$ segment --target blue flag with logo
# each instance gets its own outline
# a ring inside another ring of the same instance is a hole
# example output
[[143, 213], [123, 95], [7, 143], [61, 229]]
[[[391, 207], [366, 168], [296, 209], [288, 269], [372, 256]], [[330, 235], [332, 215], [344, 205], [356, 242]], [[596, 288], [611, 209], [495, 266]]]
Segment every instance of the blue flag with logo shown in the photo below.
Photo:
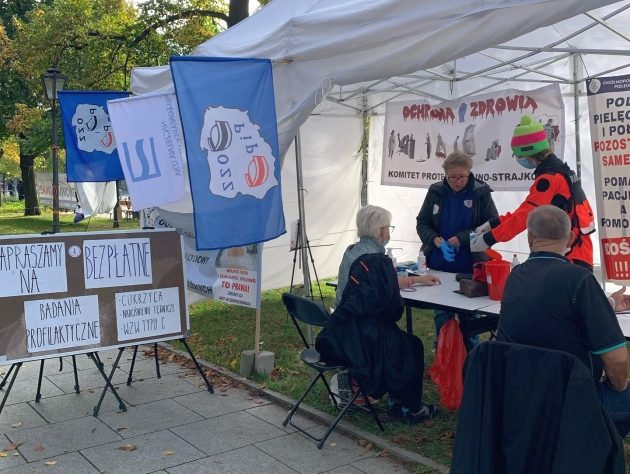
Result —
[[120, 163], [113, 131], [110, 121], [107, 105], [108, 100], [123, 98], [129, 96], [129, 92], [101, 91], [71, 91], [67, 90], [58, 92], [65, 141], [67, 178], [68, 182], [101, 182], [125, 179]]
[[286, 232], [282, 205], [279, 152], [271, 61], [256, 59], [173, 57], [170, 62], [182, 124], [193, 204], [197, 250], [204, 250], [240, 246], [272, 239]]

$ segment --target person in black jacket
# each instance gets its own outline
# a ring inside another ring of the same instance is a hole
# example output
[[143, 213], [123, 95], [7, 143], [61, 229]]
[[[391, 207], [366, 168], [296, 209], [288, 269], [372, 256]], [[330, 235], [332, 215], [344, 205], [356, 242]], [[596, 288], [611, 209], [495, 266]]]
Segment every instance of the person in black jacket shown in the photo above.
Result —
[[392, 261], [385, 253], [384, 244], [389, 240], [391, 215], [387, 210], [376, 206], [366, 206], [357, 213], [357, 226], [360, 240], [346, 249], [340, 266], [337, 291], [338, 299], [336, 307], [327, 325], [317, 337], [316, 348], [324, 362], [331, 364], [340, 364], [350, 367], [350, 374], [370, 397], [380, 398], [387, 392], [390, 397], [389, 412], [411, 424], [423, 421], [431, 417], [436, 410], [435, 406], [422, 404], [422, 381], [424, 369], [424, 349], [420, 339], [401, 330], [396, 323], [402, 316], [404, 303], [400, 293], [400, 286], [408, 287], [415, 284], [435, 285], [441, 283], [437, 277], [430, 275], [407, 277], [397, 277]]
[[[432, 269], [455, 273], [472, 273], [473, 262], [488, 260], [483, 252], [470, 253], [470, 233], [483, 223], [499, 216], [491, 195], [492, 190], [487, 184], [477, 178], [471, 173], [473, 162], [470, 156], [461, 152], [454, 152], [447, 157], [442, 165], [445, 172], [445, 179], [430, 186], [418, 216], [416, 230], [422, 242], [422, 249], [427, 259], [427, 266]], [[443, 311], [435, 311], [435, 319], [436, 341], [441, 328], [452, 315]], [[466, 341], [469, 348], [474, 341]]]

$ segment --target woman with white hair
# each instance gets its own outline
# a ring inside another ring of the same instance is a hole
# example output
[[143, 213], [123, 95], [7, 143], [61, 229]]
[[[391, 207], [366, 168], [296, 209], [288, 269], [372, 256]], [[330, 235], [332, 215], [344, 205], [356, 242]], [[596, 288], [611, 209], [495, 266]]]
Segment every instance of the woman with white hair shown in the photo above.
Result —
[[316, 347], [324, 362], [350, 366], [350, 374], [360, 385], [368, 396], [379, 398], [389, 392], [389, 410], [392, 415], [399, 417], [411, 424], [429, 419], [436, 412], [436, 406], [422, 404], [422, 382], [424, 370], [424, 348], [420, 339], [401, 330], [396, 323], [402, 316], [404, 304], [399, 288], [416, 284], [435, 285], [441, 283], [437, 277], [430, 275], [407, 277], [397, 277], [392, 261], [385, 253], [385, 246], [390, 239], [391, 214], [383, 208], [369, 205], [359, 210], [357, 217], [359, 241], [346, 249], [339, 270], [336, 307], [327, 325], [317, 337]]

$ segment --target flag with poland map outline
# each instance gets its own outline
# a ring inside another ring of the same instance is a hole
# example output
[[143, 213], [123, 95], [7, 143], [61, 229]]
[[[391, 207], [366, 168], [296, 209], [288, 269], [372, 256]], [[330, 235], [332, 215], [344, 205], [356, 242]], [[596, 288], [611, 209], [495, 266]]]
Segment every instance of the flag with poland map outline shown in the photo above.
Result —
[[125, 179], [119, 160], [115, 139], [108, 112], [107, 101], [128, 97], [129, 92], [113, 91], [76, 91], [67, 90], [58, 92], [65, 141], [67, 180], [71, 182], [103, 182]]
[[193, 205], [197, 250], [205, 250], [238, 246], [270, 240], [286, 232], [282, 203], [278, 138], [271, 61], [258, 59], [172, 57], [171, 67], [180, 113], [185, 144]]

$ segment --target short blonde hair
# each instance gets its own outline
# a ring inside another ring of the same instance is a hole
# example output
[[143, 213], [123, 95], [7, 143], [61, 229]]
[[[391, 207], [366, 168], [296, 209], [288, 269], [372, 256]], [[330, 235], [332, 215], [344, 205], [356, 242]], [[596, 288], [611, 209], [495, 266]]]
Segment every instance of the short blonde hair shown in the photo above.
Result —
[[359, 237], [371, 237], [377, 239], [379, 238], [380, 228], [391, 225], [391, 213], [387, 210], [381, 207], [370, 205], [368, 205], [363, 207], [358, 211], [356, 219], [357, 228]]
[[466, 168], [470, 171], [473, 166], [473, 161], [471, 157], [467, 154], [462, 152], [456, 151], [447, 156], [442, 165], [442, 166], [446, 173], [450, 169], [457, 166]]

